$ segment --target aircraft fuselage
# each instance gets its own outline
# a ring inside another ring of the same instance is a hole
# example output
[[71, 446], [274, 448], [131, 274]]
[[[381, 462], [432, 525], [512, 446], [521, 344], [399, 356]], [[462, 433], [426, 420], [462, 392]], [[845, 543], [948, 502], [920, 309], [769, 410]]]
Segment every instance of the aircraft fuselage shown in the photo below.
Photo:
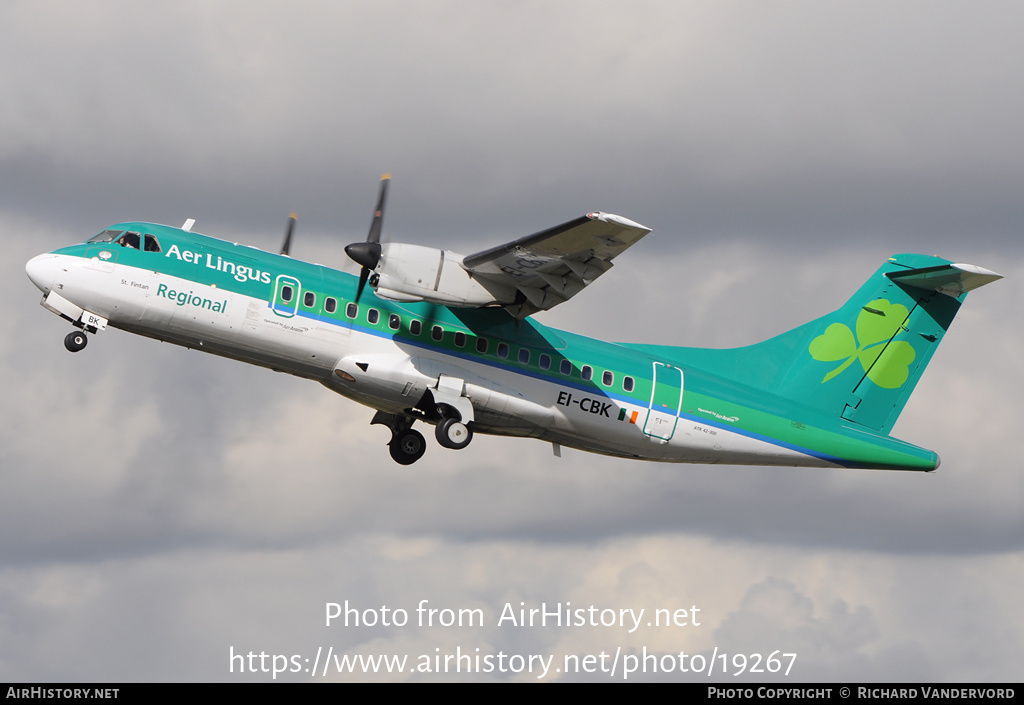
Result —
[[398, 419], [439, 423], [436, 408], [452, 409], [478, 433], [528, 437], [602, 454], [652, 461], [931, 470], [939, 463], [933, 452], [840, 422], [794, 400], [764, 394], [682, 360], [549, 328], [530, 318], [518, 321], [501, 309], [460, 309], [425, 303], [400, 303], [379, 298], [367, 290], [356, 304], [357, 278], [350, 274], [171, 227], [142, 223], [112, 225], [112, 233], [138, 233], [153, 238], [134, 247], [111, 240], [74, 245], [32, 259], [26, 267], [30, 278], [44, 294], [44, 305], [89, 333], [107, 326], [314, 380], [336, 392]]

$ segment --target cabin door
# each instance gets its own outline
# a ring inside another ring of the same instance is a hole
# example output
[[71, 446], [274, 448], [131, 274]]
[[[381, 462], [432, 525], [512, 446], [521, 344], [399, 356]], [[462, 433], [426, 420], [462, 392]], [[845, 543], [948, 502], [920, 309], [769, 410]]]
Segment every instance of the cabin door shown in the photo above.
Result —
[[647, 418], [642, 431], [653, 440], [666, 442], [671, 439], [676, 428], [683, 395], [683, 372], [679, 368], [658, 362], [653, 362], [653, 385]]
[[295, 316], [300, 299], [301, 291], [301, 284], [296, 278], [289, 275], [281, 274], [276, 279], [271, 307], [277, 316], [288, 317]]

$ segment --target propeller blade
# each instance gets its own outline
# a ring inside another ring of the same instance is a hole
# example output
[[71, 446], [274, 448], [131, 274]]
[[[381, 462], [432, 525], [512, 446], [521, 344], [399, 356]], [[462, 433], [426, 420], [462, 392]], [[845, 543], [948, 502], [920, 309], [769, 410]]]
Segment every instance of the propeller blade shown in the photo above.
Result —
[[292, 237], [297, 220], [297, 216], [294, 212], [290, 214], [285, 237], [280, 254], [286, 256], [290, 256], [290, 249]]
[[359, 302], [368, 278], [372, 270], [374, 270], [379, 262], [382, 249], [379, 242], [362, 242], [352, 244], [345, 247], [346, 254], [361, 266], [360, 277], [355, 302]]
[[386, 173], [381, 178], [380, 190], [377, 204], [366, 241], [349, 245], [344, 248], [347, 255], [361, 266], [360, 277], [355, 300], [358, 304], [371, 272], [379, 263], [382, 249], [380, 243], [384, 211], [388, 186], [391, 177], [390, 173]]
[[391, 176], [389, 172], [381, 176], [381, 182], [378, 202], [375, 211], [366, 242], [375, 243], [379, 243], [380, 239], [387, 191]]
[[370, 270], [365, 267], [361, 268], [359, 282], [355, 299], [355, 303], [358, 304], [370, 273]]

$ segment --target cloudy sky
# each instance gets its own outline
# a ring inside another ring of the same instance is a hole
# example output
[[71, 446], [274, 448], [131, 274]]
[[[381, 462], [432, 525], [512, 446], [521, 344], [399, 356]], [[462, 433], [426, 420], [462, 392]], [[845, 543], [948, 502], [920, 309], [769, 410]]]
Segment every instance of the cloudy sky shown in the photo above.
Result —
[[[378, 655], [495, 654], [554, 657], [557, 667], [566, 654], [797, 654], [790, 680], [1017, 680], [1024, 646], [1022, 480], [1015, 440], [1020, 427], [1024, 188], [1022, 7], [1012, 2], [269, 2], [12, 2], [0, 3], [0, 229], [5, 327], [0, 335], [0, 681], [270, 680], [270, 673], [232, 673], [230, 653]], [[381, 172], [394, 173], [385, 230], [392, 239], [473, 252], [598, 209], [622, 214], [655, 229], [590, 290], [541, 321], [605, 339], [720, 347], [754, 343], [836, 308], [885, 258], [896, 252], [926, 252], [995, 269], [1007, 279], [972, 294], [893, 433], [941, 453], [943, 466], [931, 475], [861, 471], [655, 465], [604, 458], [527, 441], [480, 437], [461, 453], [432, 446], [415, 467], [396, 466], [386, 453], [387, 430], [367, 425], [373, 413], [312, 383], [110, 330], [73, 356], [60, 343], [69, 326], [37, 305], [39, 294], [24, 275], [24, 261], [130, 218], [177, 225], [193, 216], [200, 232], [271, 249], [279, 245], [289, 210], [301, 216], [294, 255], [342, 266], [344, 244], [365, 237]], [[640, 629], [498, 625], [503, 606], [566, 604], [616, 610], [699, 609], [700, 625]], [[407, 626], [325, 626], [325, 602], [409, 611]], [[415, 609], [422, 599], [435, 608], [479, 609], [483, 626], [418, 628]], [[382, 679], [534, 680], [538, 673], [411, 674]]]

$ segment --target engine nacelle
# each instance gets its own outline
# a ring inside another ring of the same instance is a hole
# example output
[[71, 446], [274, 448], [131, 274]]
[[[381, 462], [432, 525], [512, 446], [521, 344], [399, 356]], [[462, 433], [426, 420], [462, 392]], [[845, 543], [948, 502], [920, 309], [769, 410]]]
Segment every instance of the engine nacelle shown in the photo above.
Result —
[[516, 291], [514, 287], [471, 276], [462, 266], [463, 255], [449, 251], [417, 245], [400, 243], [388, 243], [381, 246], [381, 256], [375, 271], [376, 281], [372, 283], [378, 296], [393, 300], [407, 302], [429, 302], [451, 306], [474, 307], [509, 304], [515, 301]]

